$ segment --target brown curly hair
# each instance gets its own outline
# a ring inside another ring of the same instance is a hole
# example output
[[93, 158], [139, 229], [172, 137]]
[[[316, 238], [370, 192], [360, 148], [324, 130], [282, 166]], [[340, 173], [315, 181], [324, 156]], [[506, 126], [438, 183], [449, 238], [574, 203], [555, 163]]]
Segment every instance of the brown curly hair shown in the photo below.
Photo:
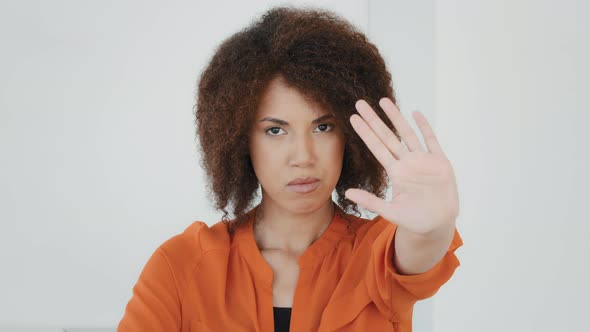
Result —
[[[213, 193], [216, 208], [224, 212], [223, 221], [229, 224], [230, 230], [245, 220], [246, 214], [259, 186], [249, 155], [249, 133], [261, 97], [270, 81], [279, 74], [289, 86], [296, 89], [309, 101], [315, 102], [334, 115], [338, 126], [343, 130], [345, 137], [345, 147], [341, 175], [336, 185], [337, 203], [342, 210], [348, 213], [354, 212], [360, 217], [357, 204], [345, 198], [344, 191], [350, 188], [361, 188], [383, 198], [389, 183], [384, 169], [349, 123], [350, 115], [357, 113], [354, 104], [359, 99], [366, 100], [399, 139], [399, 134], [377, 103], [384, 96], [396, 102], [392, 86], [391, 78], [384, 61], [375, 45], [368, 41], [365, 35], [344, 19], [330, 11], [307, 7], [280, 6], [270, 9], [250, 25], [226, 39], [219, 45], [210, 61], [201, 74], [199, 81], [195, 107], [197, 133], [201, 149], [201, 164], [208, 176], [207, 190]], [[229, 222], [226, 207], [232, 202], [235, 220]]]

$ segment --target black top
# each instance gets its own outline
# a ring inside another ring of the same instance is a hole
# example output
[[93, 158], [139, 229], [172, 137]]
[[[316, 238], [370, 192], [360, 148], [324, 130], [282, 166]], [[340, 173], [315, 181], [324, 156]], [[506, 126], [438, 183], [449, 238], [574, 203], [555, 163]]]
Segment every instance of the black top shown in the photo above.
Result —
[[289, 307], [273, 307], [275, 332], [289, 332], [291, 313], [291, 308]]

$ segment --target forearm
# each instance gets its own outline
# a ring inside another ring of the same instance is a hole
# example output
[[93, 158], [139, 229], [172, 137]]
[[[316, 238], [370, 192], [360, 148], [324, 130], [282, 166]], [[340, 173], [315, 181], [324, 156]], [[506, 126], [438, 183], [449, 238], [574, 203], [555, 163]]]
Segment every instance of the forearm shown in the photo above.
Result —
[[393, 263], [396, 270], [399, 274], [406, 275], [411, 275], [424, 273], [432, 268], [443, 258], [453, 239], [455, 231], [455, 222], [445, 225], [439, 229], [426, 234], [416, 234], [398, 226], [394, 238], [394, 248]]

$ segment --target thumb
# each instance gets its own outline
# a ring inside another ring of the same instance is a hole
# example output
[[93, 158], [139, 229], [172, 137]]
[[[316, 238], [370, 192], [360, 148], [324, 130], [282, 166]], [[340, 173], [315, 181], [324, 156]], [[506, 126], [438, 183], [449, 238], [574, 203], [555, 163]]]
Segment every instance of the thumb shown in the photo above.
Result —
[[388, 214], [389, 207], [387, 202], [379, 197], [373, 194], [361, 189], [356, 189], [352, 188], [345, 191], [345, 197], [354, 202], [365, 208], [382, 216]]

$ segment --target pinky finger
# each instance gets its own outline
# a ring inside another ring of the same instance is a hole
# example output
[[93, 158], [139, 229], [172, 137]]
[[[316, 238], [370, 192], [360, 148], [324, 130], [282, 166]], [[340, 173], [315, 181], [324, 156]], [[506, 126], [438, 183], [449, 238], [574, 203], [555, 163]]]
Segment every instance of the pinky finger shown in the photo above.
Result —
[[442, 153], [442, 149], [437, 139], [435, 134], [425, 117], [422, 113], [418, 111], [414, 111], [412, 114], [418, 126], [421, 131], [423, 136], [429, 152], [436, 153]]

